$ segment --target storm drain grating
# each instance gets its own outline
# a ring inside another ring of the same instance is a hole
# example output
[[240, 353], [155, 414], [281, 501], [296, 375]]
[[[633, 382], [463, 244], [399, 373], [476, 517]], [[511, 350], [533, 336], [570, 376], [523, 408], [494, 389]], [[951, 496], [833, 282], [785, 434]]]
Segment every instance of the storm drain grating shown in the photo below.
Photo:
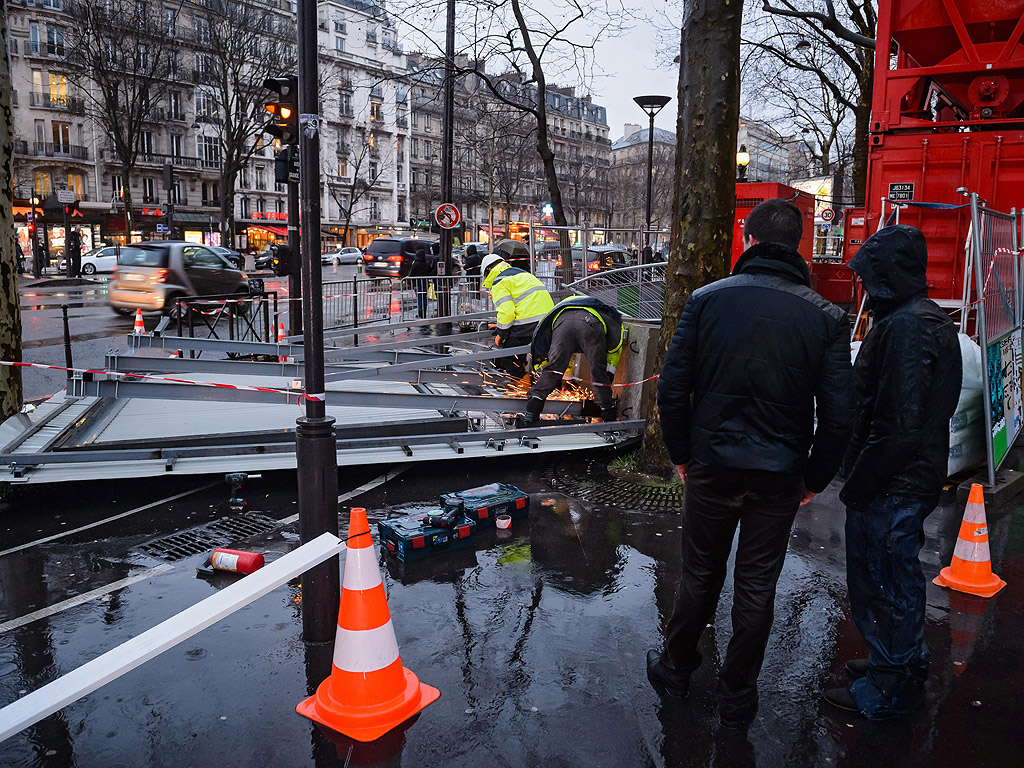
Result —
[[277, 520], [255, 513], [244, 513], [223, 519], [190, 530], [177, 533], [154, 540], [140, 546], [140, 550], [148, 555], [168, 561], [173, 561], [208, 552], [214, 548], [228, 545], [235, 541], [273, 530], [281, 525]]

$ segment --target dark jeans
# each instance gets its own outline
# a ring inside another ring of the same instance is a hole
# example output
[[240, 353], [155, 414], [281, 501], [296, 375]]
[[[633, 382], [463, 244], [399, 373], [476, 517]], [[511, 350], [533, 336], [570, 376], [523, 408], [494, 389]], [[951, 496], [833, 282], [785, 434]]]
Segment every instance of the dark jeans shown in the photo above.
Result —
[[791, 528], [803, 491], [801, 477], [756, 470], [716, 469], [691, 461], [687, 469], [682, 549], [682, 572], [673, 613], [668, 623], [666, 649], [671, 666], [689, 674], [703, 661], [696, 647], [703, 630], [713, 622], [737, 525], [739, 537], [734, 569], [733, 632], [721, 670], [719, 686], [720, 714], [723, 720], [748, 721], [757, 712], [757, 682], [773, 620], [776, 586], [784, 561]]
[[936, 504], [932, 501], [896, 496], [884, 496], [874, 499], [866, 510], [859, 511], [848, 507], [846, 524], [847, 578], [853, 619], [869, 647], [869, 668], [866, 676], [854, 682], [850, 690], [863, 714], [870, 718], [881, 718], [905, 713], [913, 684], [927, 678], [930, 654], [924, 640], [926, 585], [919, 557], [924, 540], [923, 523]]
[[600, 320], [587, 310], [571, 309], [562, 312], [553, 325], [552, 338], [547, 361], [542, 372], [528, 393], [528, 397], [538, 397], [543, 401], [560, 383], [573, 355], [581, 350], [586, 357], [594, 384], [592, 388], [595, 403], [600, 407], [610, 406], [612, 402], [611, 379], [607, 370], [607, 350], [606, 331]]

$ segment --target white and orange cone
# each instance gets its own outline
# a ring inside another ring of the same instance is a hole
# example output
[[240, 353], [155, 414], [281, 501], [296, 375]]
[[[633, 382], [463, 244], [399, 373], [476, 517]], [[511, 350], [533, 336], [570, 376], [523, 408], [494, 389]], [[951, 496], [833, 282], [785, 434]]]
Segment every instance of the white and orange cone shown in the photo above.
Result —
[[950, 566], [943, 568], [933, 582], [940, 586], [983, 597], [991, 597], [1006, 586], [1006, 582], [992, 572], [983, 490], [980, 484], [973, 483]]
[[378, 564], [377, 553], [371, 538], [365, 508], [352, 508], [350, 518], [349, 535], [331, 676], [319, 686], [315, 695], [301, 702], [295, 709], [298, 713], [358, 741], [368, 742], [376, 740], [435, 701], [441, 695], [438, 690], [420, 682], [414, 673], [402, 665]]
[[133, 335], [144, 335], [146, 331], [143, 320], [141, 308], [137, 308], [134, 323]]
[[[283, 322], [279, 322], [278, 336], [277, 340], [279, 345], [284, 344], [286, 340], [286, 336], [284, 327]], [[287, 355], [279, 355], [279, 362], [287, 362]]]

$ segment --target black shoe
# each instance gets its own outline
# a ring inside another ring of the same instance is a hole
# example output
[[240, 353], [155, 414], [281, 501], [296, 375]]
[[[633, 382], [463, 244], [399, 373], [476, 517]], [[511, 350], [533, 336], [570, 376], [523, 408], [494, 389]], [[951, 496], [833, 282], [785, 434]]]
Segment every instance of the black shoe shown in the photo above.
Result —
[[830, 704], [838, 708], [843, 710], [860, 714], [860, 710], [848, 687], [842, 687], [827, 690], [823, 696], [824, 700]]
[[869, 666], [869, 660], [865, 658], [847, 660], [844, 666], [847, 673], [851, 678], [856, 679], [866, 676]]
[[689, 685], [689, 675], [667, 668], [662, 662], [662, 654], [652, 649], [647, 652], [647, 675], [650, 682], [659, 694], [665, 693], [673, 698], [682, 699], [687, 696]]
[[617, 420], [617, 407], [613, 405], [611, 406], [601, 408], [600, 415], [603, 422], [613, 422]]

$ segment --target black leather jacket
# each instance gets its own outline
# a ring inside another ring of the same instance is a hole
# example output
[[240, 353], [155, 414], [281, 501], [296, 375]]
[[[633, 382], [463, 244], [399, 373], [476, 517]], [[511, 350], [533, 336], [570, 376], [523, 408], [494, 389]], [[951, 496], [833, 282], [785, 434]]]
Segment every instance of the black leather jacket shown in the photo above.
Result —
[[947, 474], [949, 447], [949, 422], [957, 406], [962, 383], [962, 362], [955, 326], [947, 314], [927, 296], [926, 277], [927, 253], [924, 235], [914, 227], [899, 225], [884, 228], [868, 239], [849, 265], [859, 275], [874, 306], [874, 325], [861, 346], [854, 370], [858, 412], [845, 462], [848, 478], [840, 497], [850, 507], [863, 510], [874, 498], [891, 494], [936, 501]]
[[775, 243], [759, 243], [747, 250], [737, 263], [732, 276], [696, 290], [688, 300], [666, 356], [657, 387], [663, 437], [674, 464], [684, 464], [693, 459], [711, 467], [764, 470], [803, 476], [805, 487], [815, 492], [825, 489], [837, 470], [847, 443], [853, 410], [849, 320], [846, 313], [811, 290], [807, 264], [795, 251]]

